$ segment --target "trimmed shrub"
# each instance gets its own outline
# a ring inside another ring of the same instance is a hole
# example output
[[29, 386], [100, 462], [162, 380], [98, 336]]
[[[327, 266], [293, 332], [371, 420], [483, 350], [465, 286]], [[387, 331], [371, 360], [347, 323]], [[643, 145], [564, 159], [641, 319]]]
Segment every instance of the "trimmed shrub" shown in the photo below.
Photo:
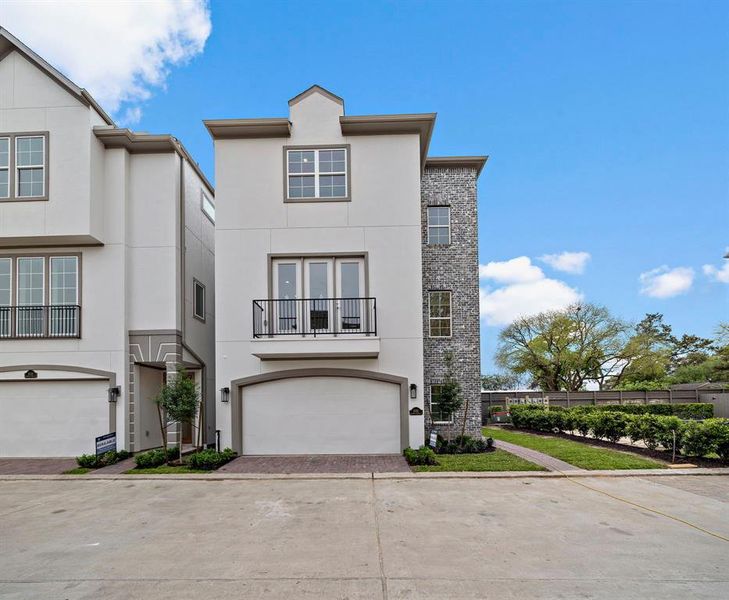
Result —
[[626, 434], [630, 439], [634, 443], [642, 440], [649, 449], [654, 450], [659, 446], [659, 437], [662, 431], [661, 418], [655, 415], [647, 414], [642, 415], [631, 415], [626, 426]]
[[656, 436], [656, 440], [665, 450], [672, 451], [674, 442], [674, 431], [675, 433], [676, 452], [680, 452], [682, 447], [684, 434], [686, 427], [686, 423], [676, 416], [666, 416], [658, 419], [659, 423], [659, 427]]
[[461, 436], [460, 435], [451, 440], [447, 440], [441, 436], [438, 436], [435, 451], [438, 454], [466, 454], [481, 453], [489, 451], [493, 445], [493, 438], [475, 438], [467, 435]]
[[231, 448], [227, 448], [220, 452], [213, 449], [206, 449], [192, 454], [187, 457], [187, 463], [190, 468], [198, 470], [214, 470], [222, 466], [236, 457], [236, 453]]
[[569, 410], [575, 410], [589, 412], [595, 412], [604, 411], [638, 415], [647, 414], [666, 416], [674, 415], [682, 419], [705, 419], [713, 417], [713, 405], [709, 403], [688, 403], [678, 404], [657, 403], [653, 404], [621, 404], [583, 405], [574, 407]]
[[137, 454], [133, 457], [137, 468], [142, 469], [154, 468], [162, 465], [166, 463], [168, 459], [167, 457], [170, 453], [168, 448], [168, 454], [165, 455], [164, 449], [155, 449]]
[[614, 443], [626, 435], [628, 417], [624, 414], [616, 412], [604, 411], [599, 411], [589, 416], [588, 420], [590, 421], [592, 430], [595, 437], [601, 439], [606, 439]]
[[683, 439], [683, 453], [689, 456], [693, 456], [702, 457], [716, 450], [716, 441], [712, 436], [712, 431], [711, 424], [706, 422], [688, 422], [685, 427], [685, 431]]
[[713, 419], [705, 421], [705, 424], [712, 432], [712, 434], [716, 441], [716, 448], [715, 450], [721, 459], [726, 462], [729, 462], [729, 420], [725, 419]]
[[686, 404], [672, 404], [672, 414], [681, 419], [709, 419], [713, 417], [713, 404], [709, 403], [690, 403]]
[[438, 465], [436, 456], [432, 449], [426, 446], [421, 446], [417, 449], [407, 448], [404, 451], [404, 456], [408, 464], [415, 466], [422, 465]]
[[114, 464], [129, 457], [130, 453], [124, 449], [120, 451], [110, 451], [98, 456], [94, 454], [84, 454], [76, 458], [78, 465], [84, 468], [95, 469]]

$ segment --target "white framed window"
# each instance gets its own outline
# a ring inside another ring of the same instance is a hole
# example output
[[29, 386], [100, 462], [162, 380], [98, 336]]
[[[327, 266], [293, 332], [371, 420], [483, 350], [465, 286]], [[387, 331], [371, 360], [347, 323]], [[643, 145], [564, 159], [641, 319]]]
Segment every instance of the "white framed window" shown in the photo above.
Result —
[[10, 137], [0, 137], [0, 199], [5, 199], [10, 197]]
[[347, 154], [348, 148], [341, 148], [307, 149], [286, 149], [286, 156], [287, 172], [286, 183], [287, 192], [285, 198], [295, 200], [318, 199], [344, 199], [348, 197], [348, 175], [347, 171], [348, 159]]
[[15, 194], [17, 198], [45, 197], [45, 173], [46, 169], [45, 160], [45, 136], [39, 135], [31, 136], [16, 136], [15, 141], [15, 169], [16, 173]]
[[430, 411], [431, 419], [434, 424], [453, 424], [453, 414], [445, 411], [440, 408], [439, 401], [442, 390], [442, 384], [434, 384], [430, 386]]
[[429, 333], [430, 337], [442, 337], [449, 338], [452, 334], [452, 295], [450, 291], [429, 291]]
[[427, 211], [428, 245], [446, 245], [450, 244], [450, 207], [446, 206], [428, 206]]
[[0, 338], [5, 337], [9, 337], [11, 332], [11, 322], [12, 288], [12, 258], [6, 257], [0, 259]]
[[78, 257], [74, 256], [53, 256], [49, 258], [50, 268], [50, 304], [59, 306], [68, 305], [78, 305]]
[[201, 282], [196, 279], [193, 279], [193, 313], [194, 317], [204, 322], [205, 321], [206, 305], [206, 288]]
[[201, 209], [203, 212], [214, 225], [215, 222], [215, 204], [207, 194], [203, 191], [201, 191]]
[[41, 337], [44, 332], [44, 311], [43, 307], [45, 294], [45, 257], [19, 257], [17, 261], [17, 317], [16, 329], [19, 335], [26, 337]]

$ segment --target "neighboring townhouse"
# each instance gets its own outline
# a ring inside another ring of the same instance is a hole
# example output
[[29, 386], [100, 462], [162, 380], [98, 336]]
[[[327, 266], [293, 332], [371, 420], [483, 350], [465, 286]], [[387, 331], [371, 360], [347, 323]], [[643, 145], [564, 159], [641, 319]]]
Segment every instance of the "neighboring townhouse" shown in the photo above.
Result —
[[214, 443], [214, 190], [181, 144], [171, 135], [149, 135], [118, 128], [87, 92], [78, 87], [6, 31], [0, 28], [0, 456], [70, 456], [94, 452], [95, 437], [116, 431], [119, 448], [137, 451], [162, 444], [157, 408], [153, 400], [166, 378], [183, 365], [201, 386], [203, 405], [195, 425], [175, 432], [186, 443]]
[[454, 372], [468, 401], [467, 433], [480, 434], [479, 306], [476, 204], [476, 182], [486, 157], [428, 158], [427, 153], [436, 114], [346, 116], [342, 99], [316, 85], [290, 100], [288, 118], [210, 120], [205, 123], [215, 142], [217, 200], [216, 241], [216, 367], [218, 394], [216, 421], [223, 444], [243, 454], [365, 454], [398, 453], [404, 448], [421, 446], [434, 421], [437, 430], [460, 429], [463, 413], [453, 416], [438, 409], [438, 396], [444, 375], [446, 351], [454, 354]]

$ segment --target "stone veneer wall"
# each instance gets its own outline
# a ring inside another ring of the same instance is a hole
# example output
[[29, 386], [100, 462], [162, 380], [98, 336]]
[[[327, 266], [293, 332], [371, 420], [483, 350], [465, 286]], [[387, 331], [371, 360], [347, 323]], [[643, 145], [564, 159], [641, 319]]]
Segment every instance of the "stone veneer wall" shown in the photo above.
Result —
[[[430, 416], [430, 385], [440, 383], [445, 371], [444, 354], [449, 351], [454, 354], [454, 371], [464, 393], [464, 407], [455, 417], [453, 431], [460, 433], [467, 398], [469, 402], [466, 429], [467, 434], [480, 436], [481, 424], [480, 379], [480, 331], [478, 253], [476, 168], [426, 167], [421, 184], [423, 293], [424, 353], [424, 403], [426, 440], [433, 427], [442, 433], [447, 433], [448, 427], [440, 425], [432, 426]], [[432, 290], [450, 290], [452, 307], [452, 338], [429, 338], [428, 317], [428, 293]], [[450, 206], [451, 230], [451, 245], [427, 245], [427, 206]]]

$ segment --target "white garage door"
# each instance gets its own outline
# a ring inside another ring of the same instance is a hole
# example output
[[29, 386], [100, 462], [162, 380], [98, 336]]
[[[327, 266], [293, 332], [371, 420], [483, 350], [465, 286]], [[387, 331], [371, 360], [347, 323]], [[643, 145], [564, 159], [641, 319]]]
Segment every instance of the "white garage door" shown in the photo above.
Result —
[[308, 377], [273, 381], [244, 387], [242, 391], [242, 432], [243, 454], [256, 455], [287, 454], [377, 454], [400, 453], [400, 389], [398, 385], [379, 381], [350, 378], [326, 377]]
[[11, 457], [55, 457], [74, 456], [95, 451], [95, 437], [107, 433], [109, 428], [109, 407], [107, 399], [108, 381], [37, 381], [0, 382], [0, 456]]

